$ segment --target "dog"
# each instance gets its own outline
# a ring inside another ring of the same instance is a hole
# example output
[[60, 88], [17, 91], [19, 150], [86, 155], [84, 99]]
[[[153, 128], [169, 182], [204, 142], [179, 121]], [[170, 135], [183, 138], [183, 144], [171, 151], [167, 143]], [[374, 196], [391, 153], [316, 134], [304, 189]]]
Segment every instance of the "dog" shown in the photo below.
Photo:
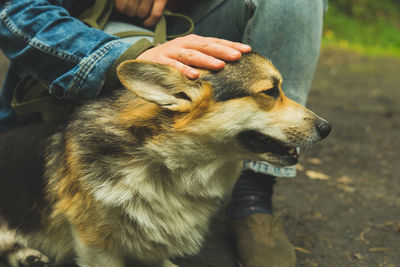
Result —
[[282, 77], [270, 61], [255, 53], [243, 54], [239, 61], [227, 64], [223, 70], [217, 72], [202, 70], [200, 78], [193, 80], [188, 79], [171, 67], [142, 61], [125, 61], [116, 70], [124, 89], [115, 91], [110, 95], [84, 104], [76, 110], [66, 122], [59, 124], [34, 124], [4, 133], [0, 137], [0, 253], [11, 266], [58, 266], [76, 261], [79, 266], [176, 266], [167, 259], [198, 253], [207, 232], [210, 219], [218, 208], [218, 203], [230, 193], [239, 174], [243, 160], [261, 160], [280, 166], [295, 165], [299, 159], [295, 147], [308, 147], [327, 136], [331, 128], [327, 122], [304, 107], [287, 98], [281, 89]]

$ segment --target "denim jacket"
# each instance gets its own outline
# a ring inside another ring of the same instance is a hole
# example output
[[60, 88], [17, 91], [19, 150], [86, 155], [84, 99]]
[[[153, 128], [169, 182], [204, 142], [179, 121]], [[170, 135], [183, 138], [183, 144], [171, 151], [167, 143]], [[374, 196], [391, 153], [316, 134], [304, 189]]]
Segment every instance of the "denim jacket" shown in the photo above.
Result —
[[69, 98], [92, 99], [98, 95], [103, 83], [106, 72], [118, 57], [132, 45], [121, 40], [117, 37], [107, 34], [100, 30], [89, 27], [70, 15], [68, 11], [74, 1], [62, 0], [13, 0], [0, 2], [0, 47], [5, 55], [10, 59], [11, 63], [0, 97], [0, 131], [18, 125], [16, 114], [10, 105], [14, 88], [20, 79], [28, 74], [45, 85], [59, 98]]

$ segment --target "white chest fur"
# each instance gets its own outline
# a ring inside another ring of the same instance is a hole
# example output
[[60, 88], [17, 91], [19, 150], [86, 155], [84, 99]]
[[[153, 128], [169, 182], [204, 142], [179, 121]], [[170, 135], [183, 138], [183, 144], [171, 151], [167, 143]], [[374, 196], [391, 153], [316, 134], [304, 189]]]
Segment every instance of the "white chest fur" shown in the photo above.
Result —
[[200, 248], [209, 224], [209, 220], [219, 207], [219, 202], [225, 195], [230, 194], [240, 168], [240, 162], [215, 161], [209, 164], [192, 169], [186, 169], [173, 172], [161, 166], [137, 166], [126, 171], [126, 176], [120, 183], [112, 185], [106, 185], [96, 192], [96, 197], [109, 205], [122, 207], [127, 219], [122, 225], [120, 234], [126, 237], [120, 236], [119, 241], [129, 255], [131, 250], [141, 254], [136, 256], [152, 257], [152, 253], [162, 254], [166, 257], [197, 253]]

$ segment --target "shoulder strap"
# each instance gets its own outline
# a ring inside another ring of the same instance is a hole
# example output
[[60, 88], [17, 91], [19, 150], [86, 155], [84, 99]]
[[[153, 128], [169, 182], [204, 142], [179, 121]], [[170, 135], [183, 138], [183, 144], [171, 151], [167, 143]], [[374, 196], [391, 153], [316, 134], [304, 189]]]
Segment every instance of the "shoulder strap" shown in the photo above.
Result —
[[[155, 32], [133, 31], [126, 31], [113, 34], [121, 38], [136, 36], [149, 36], [154, 37], [154, 44], [159, 44], [172, 39], [183, 36], [187, 35], [193, 32], [194, 28], [194, 24], [193, 20], [189, 17], [183, 14], [177, 13], [173, 13], [167, 10], [165, 10], [163, 15], [158, 22], [155, 28]], [[168, 17], [174, 17], [183, 20], [188, 26], [188, 30], [182, 33], [171, 35], [167, 35], [167, 25], [166, 21]]]
[[96, 0], [93, 6], [92, 6], [84, 11], [78, 18], [80, 20], [86, 24], [93, 28], [99, 29], [103, 29], [105, 25], [109, 19], [110, 16], [114, 6], [115, 0]]
[[[154, 44], [160, 44], [168, 40], [187, 35], [193, 32], [194, 28], [194, 24], [193, 20], [189, 17], [183, 14], [175, 13], [165, 10], [163, 15], [158, 22], [155, 28], [155, 32], [133, 31], [128, 31], [120, 32], [113, 35], [123, 38], [137, 36], [147, 36], [154, 37]], [[102, 29], [106, 26], [105, 25], [109, 19], [114, 6], [115, 0], [96, 0], [94, 5], [83, 12], [78, 18], [85, 23], [93, 28]], [[171, 35], [167, 35], [167, 26], [166, 17], [174, 17], [183, 20], [188, 26], [188, 31], [178, 34]]]

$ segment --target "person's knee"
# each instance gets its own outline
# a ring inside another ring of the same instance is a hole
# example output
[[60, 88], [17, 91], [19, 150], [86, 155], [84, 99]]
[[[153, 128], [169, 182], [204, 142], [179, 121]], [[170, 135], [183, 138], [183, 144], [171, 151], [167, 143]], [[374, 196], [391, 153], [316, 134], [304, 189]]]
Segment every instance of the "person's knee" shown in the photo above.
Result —
[[268, 17], [277, 17], [284, 18], [293, 22], [306, 20], [310, 18], [322, 18], [324, 13], [325, 8], [326, 0], [246, 0], [248, 6], [252, 6], [257, 9], [257, 13], [261, 12], [262, 13], [268, 15]]

